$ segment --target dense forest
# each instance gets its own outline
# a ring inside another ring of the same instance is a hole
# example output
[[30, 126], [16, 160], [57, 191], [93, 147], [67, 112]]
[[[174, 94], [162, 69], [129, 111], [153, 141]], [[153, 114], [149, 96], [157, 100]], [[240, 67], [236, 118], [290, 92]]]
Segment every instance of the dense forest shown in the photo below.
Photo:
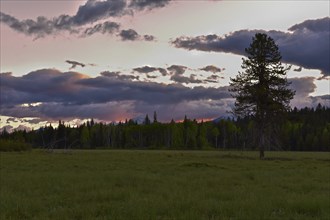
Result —
[[[158, 149], [232, 149], [249, 150], [256, 149], [256, 145], [255, 134], [256, 130], [253, 118], [224, 118], [205, 122], [188, 119], [186, 116], [182, 122], [172, 121], [168, 123], [161, 123], [157, 121], [156, 111], [151, 120], [147, 114], [142, 124], [138, 124], [135, 120], [128, 120], [118, 123], [95, 123], [93, 119], [77, 127], [73, 127], [60, 121], [57, 127], [50, 125], [37, 130], [27, 131], [16, 131], [9, 133], [4, 130], [1, 134], [1, 150], [21, 150], [28, 147], [48, 149]], [[330, 108], [319, 105], [315, 108], [304, 108], [299, 110], [295, 108], [287, 113], [286, 119], [282, 121], [274, 134], [270, 136], [272, 145], [267, 150], [315, 151], [330, 151]]]

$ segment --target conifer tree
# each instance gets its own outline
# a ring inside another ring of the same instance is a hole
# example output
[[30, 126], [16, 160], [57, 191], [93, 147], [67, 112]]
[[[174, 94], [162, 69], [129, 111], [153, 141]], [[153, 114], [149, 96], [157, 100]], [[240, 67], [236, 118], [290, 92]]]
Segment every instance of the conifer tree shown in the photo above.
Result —
[[264, 158], [264, 151], [266, 146], [269, 146], [270, 142], [270, 135], [274, 135], [272, 132], [277, 121], [284, 114], [282, 114], [290, 109], [289, 104], [295, 93], [287, 87], [291, 84], [286, 80], [286, 74], [290, 67], [284, 67], [281, 62], [281, 55], [278, 47], [275, 43], [273, 39], [262, 33], [257, 33], [253, 38], [249, 47], [244, 50], [247, 54], [247, 59], [243, 59], [242, 68], [244, 71], [239, 73], [235, 78], [231, 78], [230, 91], [233, 92], [233, 96], [236, 100], [233, 110], [234, 115], [242, 117], [250, 116], [255, 120], [258, 131], [257, 141], [260, 153], [260, 159]]
[[149, 118], [148, 114], [147, 114], [144, 120], [144, 124], [147, 125], [149, 125], [151, 123]]
[[153, 123], [157, 123], [158, 122], [157, 118], [157, 114], [155, 110], [154, 112], [153, 119]]

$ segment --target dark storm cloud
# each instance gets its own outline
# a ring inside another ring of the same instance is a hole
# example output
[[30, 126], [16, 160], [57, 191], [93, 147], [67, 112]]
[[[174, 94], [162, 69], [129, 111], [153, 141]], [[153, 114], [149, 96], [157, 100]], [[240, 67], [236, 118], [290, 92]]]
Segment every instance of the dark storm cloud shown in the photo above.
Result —
[[47, 102], [51, 98], [52, 101], [60, 101], [65, 99], [72, 100], [79, 96], [75, 91], [81, 90], [81, 86], [75, 84], [76, 81], [87, 76], [74, 72], [69, 72], [63, 73], [57, 70], [53, 69], [43, 69], [41, 70], [34, 71], [20, 77], [16, 77], [9, 75], [0, 74], [1, 86], [1, 92], [0, 96], [2, 101], [0, 105], [11, 104], [36, 103], [37, 102]]
[[157, 71], [161, 73], [164, 77], [165, 75], [166, 77], [167, 73], [166, 69], [162, 68], [152, 67], [148, 66], [144, 66], [142, 67], [134, 68], [133, 71], [141, 73], [145, 73], [145, 74]]
[[[132, 81], [128, 78], [123, 79], [118, 74], [102, 72], [102, 76], [91, 78], [79, 73], [73, 72], [67, 72], [63, 73], [57, 70], [49, 69], [44, 69], [29, 73], [21, 77], [17, 77], [5, 75], [1, 75], [1, 95], [2, 105], [44, 102], [56, 102], [70, 104], [82, 104], [99, 103], [111, 101], [135, 100], [152, 103], [177, 103], [186, 100], [196, 100], [213, 98], [218, 99], [230, 96], [228, 92], [213, 88], [196, 87], [190, 88], [177, 84], [172, 84], [166, 85], [161, 83], [136, 81]], [[116, 76], [114, 77], [109, 77], [109, 74]]]
[[[75, 15], [71, 16], [63, 14], [51, 19], [39, 15], [36, 20], [29, 19], [23, 20], [19, 20], [13, 16], [2, 12], [0, 12], [0, 21], [8, 26], [12, 29], [20, 33], [37, 38], [41, 38], [50, 35], [56, 34], [60, 31], [66, 30], [72, 33], [78, 33], [81, 31], [81, 27], [106, 19], [116, 17], [120, 17], [127, 14], [133, 15], [135, 11], [138, 11], [146, 9], [151, 10], [157, 8], [163, 7], [170, 2], [169, 1], [163, 0], [149, 0], [137, 1], [115, 0], [107, 0], [103, 1], [93, 0], [89, 0], [84, 4], [79, 7]], [[107, 21], [108, 22], [97, 24], [91, 27], [86, 27], [83, 31], [83, 36], [89, 36], [98, 33], [106, 34], [107, 33], [113, 33], [118, 30], [119, 24]], [[147, 41], [154, 41], [155, 37], [151, 35], [145, 35], [140, 37]]]
[[[124, 75], [119, 72], [102, 72], [100, 76], [93, 78], [87, 76], [76, 72], [63, 72], [53, 69], [43, 69], [34, 71], [20, 77], [16, 77], [10, 74], [6, 73], [0, 75], [1, 85], [0, 102], [0, 114], [15, 117], [37, 117], [42, 120], [82, 118], [96, 118], [102, 120], [115, 120], [134, 117], [134, 116], [156, 110], [161, 120], [182, 119], [186, 113], [190, 118], [214, 118], [223, 114], [230, 109], [234, 102], [228, 90], [228, 86], [216, 88], [207, 88], [199, 86], [192, 88], [186, 87], [178, 83], [166, 85], [161, 83], [136, 81], [131, 75]], [[297, 91], [296, 95], [291, 105], [301, 107], [313, 105], [317, 105], [317, 102], [329, 106], [329, 96], [315, 97], [308, 96], [315, 90], [314, 78], [310, 77], [289, 79], [292, 83], [291, 88]], [[26, 103], [37, 103], [41, 103], [38, 105], [26, 105]]]
[[118, 23], [114, 22], [107, 22], [109, 21], [102, 23], [94, 25], [93, 27], [87, 28], [84, 31], [82, 36], [90, 36], [96, 33], [107, 34], [112, 34], [119, 31], [119, 29], [120, 25]]
[[65, 62], [72, 65], [70, 68], [71, 69], [73, 69], [77, 67], [78, 66], [85, 67], [85, 64], [75, 61], [67, 60]]
[[[9, 74], [0, 74], [1, 86], [1, 114], [16, 117], [39, 117], [43, 119], [72, 118], [80, 118], [93, 117], [103, 119], [110, 116], [111, 109], [97, 109], [110, 106], [115, 109], [121, 109], [122, 112], [127, 111], [136, 111], [137, 105], [149, 106], [151, 110], [156, 106], [179, 106], [183, 103], [190, 103], [205, 102], [208, 100], [219, 100], [231, 98], [231, 97], [226, 87], [216, 88], [210, 88], [198, 87], [190, 88], [177, 84], [165, 84], [153, 82], [132, 81], [133, 77], [129, 75], [122, 75], [118, 72], [103, 72], [100, 76], [93, 78], [88, 77], [82, 74], [74, 72], [62, 72], [52, 69], [41, 69], [43, 70], [34, 71], [20, 77], [16, 77]], [[21, 105], [25, 103], [38, 103], [42, 103], [39, 105]], [[119, 117], [120, 111], [116, 110], [114, 114]]]
[[213, 65], [209, 65], [207, 66], [206, 66], [202, 68], [199, 69], [205, 71], [207, 72], [211, 72], [214, 73], [221, 72], [223, 69], [217, 67]]
[[322, 74], [326, 76], [330, 76], [330, 54], [329, 50], [330, 46], [330, 32], [329, 28], [330, 24], [330, 17], [314, 20], [309, 20], [293, 26], [288, 29], [292, 32], [286, 32], [271, 30], [272, 31], [256, 30], [242, 30], [236, 31], [224, 36], [210, 35], [206, 35], [194, 37], [180, 37], [171, 42], [175, 47], [190, 50], [197, 50], [211, 52], [220, 52], [231, 53], [245, 56], [245, 48], [247, 48], [251, 42], [252, 37], [257, 33], [265, 33], [272, 37], [279, 46], [284, 62], [300, 66], [309, 69], [317, 69], [321, 70]]
[[160, 8], [166, 6], [168, 3], [169, 5], [170, 0], [132, 0], [129, 6], [132, 8], [140, 10], [146, 10], [144, 9], [151, 10], [155, 8]]

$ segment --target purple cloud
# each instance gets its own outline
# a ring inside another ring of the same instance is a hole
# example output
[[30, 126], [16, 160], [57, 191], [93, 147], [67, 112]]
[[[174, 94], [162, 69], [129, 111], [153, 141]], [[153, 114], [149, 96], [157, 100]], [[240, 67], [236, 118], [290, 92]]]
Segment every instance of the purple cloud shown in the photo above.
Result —
[[[20, 20], [10, 15], [0, 11], [0, 21], [8, 26], [12, 29], [20, 33], [30, 36], [34, 36], [35, 39], [44, 37], [50, 35], [54, 35], [61, 31], [67, 31], [77, 34], [81, 32], [81, 27], [84, 27], [82, 32], [83, 32], [82, 36], [90, 36], [96, 33], [111, 34], [118, 31], [120, 25], [117, 23], [107, 21], [103, 23], [99, 23], [91, 27], [85, 27], [86, 25], [91, 25], [102, 20], [110, 18], [119, 17], [128, 14], [133, 15], [135, 11], [139, 11], [147, 9], [150, 10], [157, 8], [163, 7], [170, 2], [167, 0], [154, 0], [132, 1], [128, 4], [129, 1], [125, 0], [106, 0], [102, 1], [94, 0], [88, 0], [85, 4], [80, 6], [75, 15], [72, 16], [63, 14], [51, 19], [39, 15], [36, 20], [30, 19]], [[140, 37], [147, 41], [154, 41], [155, 37], [151, 35], [145, 35]]]
[[288, 29], [292, 32], [255, 30], [242, 30], [236, 31], [224, 36], [212, 35], [206, 35], [194, 37], [179, 37], [171, 42], [175, 47], [190, 50], [197, 50], [209, 52], [220, 52], [231, 53], [245, 56], [245, 48], [247, 48], [251, 42], [252, 37], [259, 32], [267, 34], [275, 40], [279, 47], [283, 57], [283, 62], [300, 66], [309, 69], [319, 69], [323, 75], [330, 76], [330, 32], [329, 28], [330, 24], [330, 17], [313, 20], [307, 20]]

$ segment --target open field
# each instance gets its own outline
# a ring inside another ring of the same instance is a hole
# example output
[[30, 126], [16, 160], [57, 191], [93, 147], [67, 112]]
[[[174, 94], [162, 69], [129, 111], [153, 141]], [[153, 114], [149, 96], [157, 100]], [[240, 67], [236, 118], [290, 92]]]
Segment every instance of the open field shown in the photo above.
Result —
[[0, 153], [1, 172], [0, 219], [148, 219], [285, 219], [330, 219], [330, 153], [272, 152], [266, 152], [267, 160], [259, 161], [257, 152], [182, 151], [124, 151], [116, 150], [74, 151], [69, 152], [57, 151], [50, 153], [35, 150], [21, 153]]

